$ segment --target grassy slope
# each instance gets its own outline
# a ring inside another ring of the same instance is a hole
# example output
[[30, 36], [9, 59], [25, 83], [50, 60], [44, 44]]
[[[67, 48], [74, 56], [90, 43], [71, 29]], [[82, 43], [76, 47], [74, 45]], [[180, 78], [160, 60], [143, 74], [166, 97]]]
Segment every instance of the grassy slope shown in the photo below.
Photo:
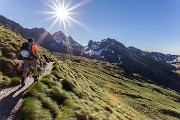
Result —
[[20, 62], [16, 63], [12, 60], [17, 57], [16, 50], [21, 46], [18, 44], [21, 44], [23, 40], [20, 36], [18, 36], [14, 33], [9, 30], [4, 28], [1, 25], [0, 28], [0, 87], [6, 86], [13, 83], [13, 79], [15, 78], [16, 80], [15, 79], [15, 84], [18, 84], [19, 81], [17, 80], [20, 79], [15, 77], [19, 77], [21, 75], [19, 75], [21, 71], [20, 69], [22, 66], [22, 64]]
[[[180, 117], [180, 95], [175, 92], [156, 85], [152, 84], [126, 76], [125, 71], [112, 64], [95, 60], [90, 60], [86, 58], [76, 57], [71, 58], [67, 55], [61, 55], [56, 55], [57, 61], [53, 69], [52, 74], [45, 77], [39, 82], [35, 84], [31, 87], [27, 93], [27, 96], [25, 104], [22, 110], [22, 118], [27, 119], [29, 118], [23, 117], [28, 114], [34, 119], [42, 118], [43, 114], [39, 114], [45, 110], [49, 115], [49, 119], [64, 120], [76, 120], [74, 119], [83, 120], [120, 120], [118, 119], [127, 120], [125, 119], [134, 120], [162, 119], [173, 120], [178, 120]], [[35, 108], [27, 106], [26, 102], [32, 100], [30, 99], [34, 99], [34, 104], [39, 105], [37, 101], [41, 103], [39, 108], [36, 113], [32, 113], [29, 111], [34, 111]], [[51, 101], [54, 104], [50, 105]], [[55, 108], [56, 105], [59, 108]], [[47, 99], [47, 102], [44, 101]], [[47, 105], [45, 104], [50, 103]]]
[[[25, 100], [21, 112], [21, 120], [49, 120], [53, 119], [60, 120], [87, 120], [85, 119], [94, 120], [120, 120], [118, 119], [127, 120], [125, 119], [134, 120], [138, 120], [159, 119], [157, 118], [163, 119], [178, 120], [180, 117], [180, 95], [175, 92], [156, 85], [145, 82], [130, 77], [126, 75], [124, 70], [112, 64], [95, 60], [90, 60], [86, 58], [76, 57], [71, 58], [67, 55], [59, 54], [53, 56], [49, 53], [44, 50], [45, 49], [40, 49], [41, 55], [48, 56], [55, 61], [54, 67], [51, 74], [44, 77], [41, 81], [37, 82], [30, 87], [27, 92], [25, 96]], [[13, 64], [13, 60], [16, 56], [16, 49], [18, 49], [20, 44], [24, 41], [21, 37], [2, 27], [0, 27], [0, 51], [1, 49], [0, 59], [6, 59], [8, 64], [11, 63]], [[19, 76], [15, 73], [14, 76], [6, 75], [1, 66], [1, 72], [0, 76], [6, 78], [10, 80], [15, 77]], [[0, 78], [1, 84], [6, 82], [6, 80]], [[3, 52], [3, 49], [8, 49], [7, 52]], [[9, 56], [5, 53], [10, 53], [13, 54]], [[13, 48], [18, 47], [15, 49]]]
[[[27, 40], [24, 39], [20, 36], [2, 26], [0, 26], [0, 88], [10, 85], [16, 85], [20, 83], [20, 79], [22, 72], [23, 68], [22, 63], [22, 61], [17, 60], [19, 49], [20, 51], [20, 46], [23, 45], [21, 44]], [[45, 59], [46, 56], [49, 56], [49, 52], [48, 54], [43, 48], [40, 48], [39, 51], [42, 57], [42, 59]], [[39, 67], [38, 68], [41, 72], [41, 68]]]

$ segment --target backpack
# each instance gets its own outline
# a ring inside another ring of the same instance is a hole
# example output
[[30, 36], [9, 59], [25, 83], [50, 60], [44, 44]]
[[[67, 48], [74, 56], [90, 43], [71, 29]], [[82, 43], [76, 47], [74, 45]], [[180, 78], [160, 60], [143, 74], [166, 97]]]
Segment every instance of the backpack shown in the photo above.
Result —
[[32, 52], [31, 49], [32, 51], [32, 46], [28, 46], [30, 45], [26, 42], [27, 43], [23, 43], [20, 50], [20, 58], [30, 58], [28, 57], [32, 56]]
[[37, 59], [35, 55], [33, 54], [32, 47], [34, 45], [33, 43], [30, 47], [29, 44], [27, 42], [25, 43], [23, 43], [20, 50], [20, 57], [18, 58], [23, 59], [31, 59], [36, 58]]

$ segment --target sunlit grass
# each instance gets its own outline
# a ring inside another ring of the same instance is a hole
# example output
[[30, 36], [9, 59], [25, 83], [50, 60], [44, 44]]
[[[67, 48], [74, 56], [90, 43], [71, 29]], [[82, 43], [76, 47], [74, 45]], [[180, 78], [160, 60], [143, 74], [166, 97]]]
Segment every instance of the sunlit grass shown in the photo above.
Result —
[[[115, 65], [97, 60], [91, 60], [86, 58], [61, 54], [57, 54], [55, 55], [40, 47], [39, 51], [44, 60], [47, 56], [51, 60], [55, 60], [55, 63], [51, 74], [44, 76], [40, 81], [33, 84], [32, 86], [28, 88], [21, 111], [21, 120], [49, 120], [53, 119], [60, 120], [79, 120], [83, 119], [98, 120], [117, 120], [121, 119], [124, 120], [128, 119], [137, 120], [144, 120], [163, 119], [178, 120], [180, 113], [180, 94], [172, 90], [147, 82], [146, 80], [136, 79], [136, 75], [133, 77], [128, 76], [124, 70]], [[25, 40], [11, 31], [0, 26], [0, 50], [1, 52], [0, 65], [5, 65], [6, 70], [11, 70], [11, 66], [13, 64], [16, 72], [22, 64], [18, 63], [14, 64], [12, 59], [15, 52]], [[18, 80], [18, 74], [13, 72], [13, 76], [9, 75], [2, 68], [0, 71], [0, 86], [9, 85], [13, 80], [16, 84]], [[8, 53], [14, 53], [12, 54], [6, 54], [4, 51], [8, 51]]]

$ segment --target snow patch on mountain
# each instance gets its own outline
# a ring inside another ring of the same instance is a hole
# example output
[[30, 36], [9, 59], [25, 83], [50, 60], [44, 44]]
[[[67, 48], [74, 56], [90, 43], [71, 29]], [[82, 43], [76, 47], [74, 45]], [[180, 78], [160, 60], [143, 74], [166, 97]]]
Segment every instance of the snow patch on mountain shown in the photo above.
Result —
[[118, 53], [119, 63], [122, 64], [121, 57]]
[[89, 50], [84, 53], [88, 54], [92, 55], [95, 54], [93, 50]]
[[67, 42], [63, 40], [61, 40], [61, 43], [66, 46], [68, 45], [68, 42]]
[[96, 55], [100, 56], [102, 52], [104, 49], [100, 49], [99, 51], [94, 51], [94, 52]]
[[94, 50], [98, 48], [98, 45], [97, 44], [93, 44], [91, 48], [92, 49]]

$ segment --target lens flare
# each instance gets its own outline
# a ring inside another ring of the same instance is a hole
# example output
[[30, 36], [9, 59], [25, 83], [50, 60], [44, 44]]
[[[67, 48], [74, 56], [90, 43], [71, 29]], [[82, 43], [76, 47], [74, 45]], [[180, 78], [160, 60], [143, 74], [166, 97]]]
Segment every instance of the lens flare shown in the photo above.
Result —
[[76, 14], [72, 11], [88, 3], [93, 0], [80, 0], [82, 1], [78, 3], [73, 6], [70, 6], [72, 2], [72, 0], [70, 0], [68, 1], [70, 2], [66, 2], [69, 0], [54, 0], [56, 1], [51, 0], [53, 1], [49, 1], [51, 2], [47, 4], [49, 8], [51, 8], [52, 11], [48, 11], [44, 13], [49, 14], [52, 16], [48, 19], [54, 19], [54, 21], [51, 25], [49, 29], [53, 28], [58, 22], [61, 27], [62, 25], [65, 31], [66, 32], [67, 32], [67, 28], [70, 28], [72, 23], [74, 23], [80, 25], [82, 28], [83, 26], [80, 22], [73, 18], [72, 17], [73, 14]]
[[[63, 29], [66, 35], [67, 33], [67, 29], [71, 28], [72, 23], [74, 23], [84, 28], [85, 30], [86, 28], [86, 26], [77, 20], [72, 17], [73, 14], [75, 14], [73, 11], [78, 8], [92, 1], [93, 0], [79, 0], [81, 1], [73, 6], [71, 6], [72, 0], [49, 0], [49, 3], [48, 1], [47, 6], [52, 10], [48, 11], [44, 11], [45, 14], [47, 14], [51, 15], [51, 17], [47, 19], [52, 19], [54, 20], [52, 24], [49, 26], [48, 30], [50, 31], [58, 22], [60, 26], [64, 28]], [[68, 52], [71, 56], [73, 53], [71, 42], [70, 41], [68, 36], [66, 39], [66, 41], [69, 43], [67, 44]]]

